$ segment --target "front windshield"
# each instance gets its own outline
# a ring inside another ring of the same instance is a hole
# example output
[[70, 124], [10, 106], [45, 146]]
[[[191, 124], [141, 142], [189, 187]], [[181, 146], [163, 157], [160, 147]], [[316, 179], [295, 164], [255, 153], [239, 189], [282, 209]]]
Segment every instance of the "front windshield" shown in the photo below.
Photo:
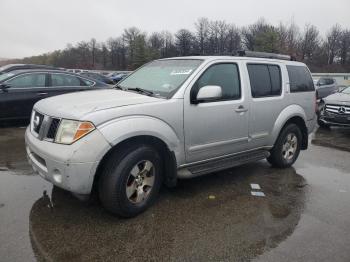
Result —
[[202, 62], [202, 60], [190, 59], [173, 59], [169, 60], [159, 60], [151, 62], [141, 68], [121, 82], [118, 86], [124, 89], [138, 88], [153, 92], [155, 96], [156, 95], [166, 97], [170, 97], [184, 82], [195, 70]]
[[341, 91], [341, 93], [350, 94], [350, 86], [348, 87], [347, 87]]

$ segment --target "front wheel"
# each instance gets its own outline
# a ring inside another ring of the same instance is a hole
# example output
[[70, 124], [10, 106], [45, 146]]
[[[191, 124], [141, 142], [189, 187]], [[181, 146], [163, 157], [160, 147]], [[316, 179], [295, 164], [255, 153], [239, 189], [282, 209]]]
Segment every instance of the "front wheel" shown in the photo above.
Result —
[[128, 151], [124, 152], [117, 151], [108, 158], [105, 169], [99, 182], [99, 194], [101, 202], [106, 209], [113, 213], [123, 217], [132, 217], [142, 212], [151, 206], [157, 197], [161, 184], [161, 179], [162, 161], [157, 151], [148, 145], [136, 145], [131, 147]]
[[271, 153], [267, 160], [273, 166], [281, 168], [286, 168], [291, 166], [295, 162], [299, 155], [300, 151], [302, 138], [302, 134], [300, 128], [295, 124], [289, 124], [282, 130], [273, 148], [270, 153]]

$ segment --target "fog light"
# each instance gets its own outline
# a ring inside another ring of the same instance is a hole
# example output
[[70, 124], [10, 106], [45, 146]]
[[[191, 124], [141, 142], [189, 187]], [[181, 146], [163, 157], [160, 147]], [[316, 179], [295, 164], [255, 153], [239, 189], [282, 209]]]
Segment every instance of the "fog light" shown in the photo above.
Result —
[[62, 175], [61, 175], [59, 170], [58, 169], [54, 169], [53, 172], [53, 180], [54, 178], [55, 182], [60, 183], [62, 183]]

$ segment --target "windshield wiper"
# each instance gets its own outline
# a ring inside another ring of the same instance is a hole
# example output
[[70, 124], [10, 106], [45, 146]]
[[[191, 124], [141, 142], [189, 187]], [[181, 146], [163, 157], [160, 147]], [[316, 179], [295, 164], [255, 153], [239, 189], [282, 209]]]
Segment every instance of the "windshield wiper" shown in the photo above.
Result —
[[144, 89], [137, 87], [133, 88], [127, 88], [127, 90], [136, 91], [139, 93], [145, 94], [146, 95], [153, 96], [154, 94], [154, 92]]
[[118, 84], [117, 84], [112, 87], [120, 90], [125, 90]]

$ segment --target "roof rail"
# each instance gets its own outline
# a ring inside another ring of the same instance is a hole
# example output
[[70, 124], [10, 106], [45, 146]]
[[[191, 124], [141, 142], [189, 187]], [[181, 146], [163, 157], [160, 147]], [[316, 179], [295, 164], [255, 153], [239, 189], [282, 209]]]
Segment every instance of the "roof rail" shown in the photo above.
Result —
[[252, 57], [261, 58], [276, 59], [283, 60], [296, 61], [296, 59], [294, 56], [279, 54], [263, 52], [259, 52], [243, 50], [239, 50], [233, 55], [238, 56]]

